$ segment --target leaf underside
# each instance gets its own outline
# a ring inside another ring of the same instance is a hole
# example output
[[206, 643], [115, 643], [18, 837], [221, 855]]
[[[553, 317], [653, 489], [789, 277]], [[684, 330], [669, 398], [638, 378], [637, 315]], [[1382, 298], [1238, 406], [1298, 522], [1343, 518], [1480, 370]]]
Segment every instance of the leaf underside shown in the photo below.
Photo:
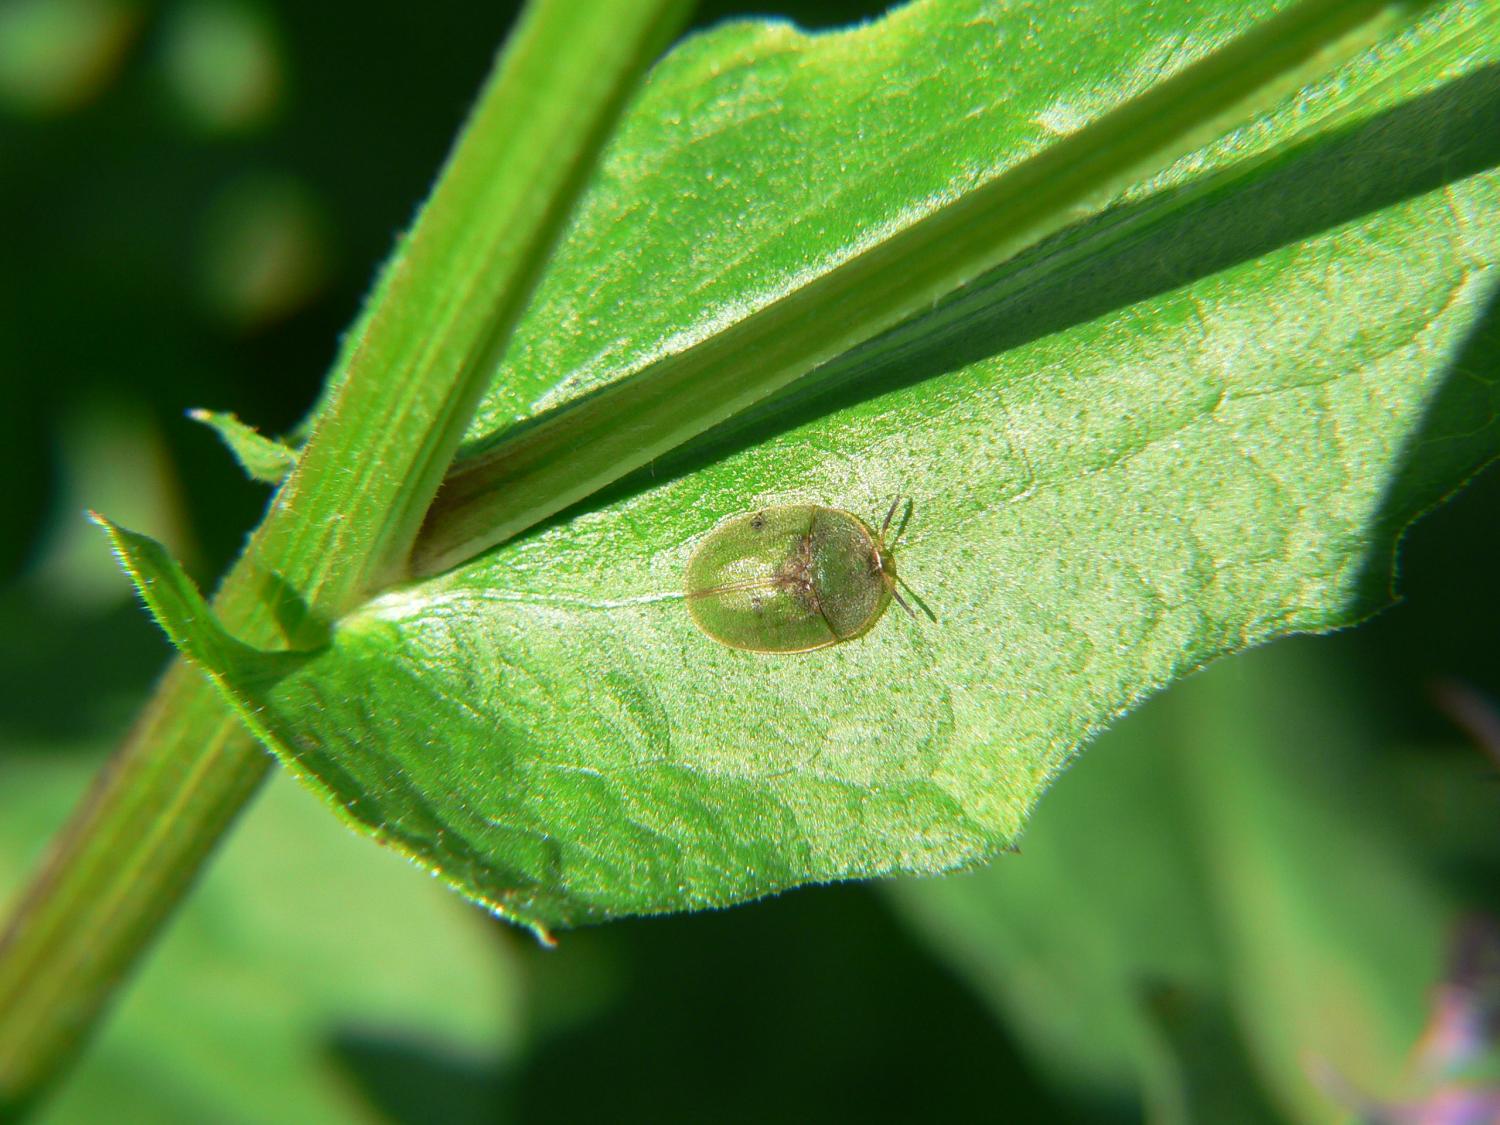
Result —
[[[1493, 456], [1498, 442], [1494, 265], [1500, 256], [1500, 98], [1495, 35], [1471, 4], [1440, 4], [1409, 37], [1169, 171], [1025, 258], [1028, 285], [973, 290], [761, 411], [541, 528], [444, 575], [388, 591], [340, 621], [328, 646], [302, 654], [259, 653], [226, 637], [164, 552], [115, 528], [116, 543], [173, 640], [207, 666], [263, 739], [352, 818], [495, 910], [541, 931], [615, 916], [725, 905], [812, 881], [948, 869], [982, 860], [1015, 839], [1031, 806], [1083, 741], [1141, 698], [1216, 657], [1288, 633], [1348, 625], [1388, 601], [1394, 545], [1403, 528]], [[1099, 113], [1284, 4], [1183, 2], [1060, 10], [957, 3], [916, 5], [854, 32], [807, 37], [781, 25], [733, 25], [685, 44], [662, 64], [626, 123], [470, 433], [476, 442], [694, 337]], [[793, 657], [730, 650], [697, 630], [680, 595], [693, 548], [723, 519], [760, 506], [819, 502], [876, 521], [896, 494], [916, 498], [896, 561], [937, 622], [889, 614], [860, 640]], [[1283, 140], [1301, 146], [1207, 195], [1173, 194]], [[1345, 127], [1302, 138], [1307, 113], [1363, 81], [1367, 91]], [[1129, 239], [1074, 252], [1137, 207], [1153, 216]], [[1463, 54], [1441, 54], [1467, 20]], [[877, 151], [879, 168], [848, 164]]]

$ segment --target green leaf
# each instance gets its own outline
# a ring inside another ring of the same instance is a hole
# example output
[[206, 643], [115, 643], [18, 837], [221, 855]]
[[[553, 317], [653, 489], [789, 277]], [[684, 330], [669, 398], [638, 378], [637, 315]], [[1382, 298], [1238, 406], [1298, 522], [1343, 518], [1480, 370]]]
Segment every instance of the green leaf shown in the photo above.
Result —
[[[1143, 697], [1211, 659], [1289, 632], [1347, 625], [1386, 603], [1396, 536], [1497, 451], [1493, 274], [1500, 255], [1496, 21], [1482, 4], [1431, 6], [1420, 23], [1027, 252], [928, 315], [830, 365], [773, 407], [748, 414], [554, 521], [446, 574], [393, 589], [338, 620], [327, 645], [272, 673], [219, 636], [154, 559], [163, 615], [287, 761], [360, 822], [499, 912], [541, 929], [628, 914], [724, 905], [811, 881], [947, 869], [984, 859], [1015, 838], [1035, 800], [1084, 740]], [[894, 237], [891, 228], [1120, 105], [1277, 7], [1225, 1], [1032, 11], [929, 3], [848, 34], [807, 38], [781, 27], [735, 26], [689, 44], [664, 64], [633, 111], [471, 433], [523, 451], [542, 411], [614, 382], [788, 293], [807, 295], [833, 263]], [[896, 563], [938, 622], [887, 615], [862, 639], [797, 657], [731, 651], [695, 629], [680, 595], [691, 551], [721, 520], [766, 505], [817, 502], [876, 520], [896, 493], [917, 499]], [[801, 305], [836, 334], [843, 305]]]
[[160, 543], [118, 526], [97, 513], [90, 513], [90, 517], [107, 532], [121, 565], [131, 577], [147, 606], [174, 645], [187, 657], [215, 676], [221, 673], [247, 683], [278, 678], [305, 658], [300, 653], [262, 651], [240, 641], [229, 634], [183, 569]]
[[275, 485], [285, 479], [296, 465], [297, 452], [285, 443], [264, 436], [231, 413], [196, 409], [189, 412], [189, 417], [208, 426], [216, 432], [250, 478], [263, 483]]
[[[551, 337], [579, 338], [603, 351], [573, 353], [571, 364], [523, 356], [525, 367], [501, 374], [498, 406], [548, 372], [537, 398], [519, 410], [482, 409], [474, 426], [500, 430], [470, 448], [446, 477], [415, 546], [412, 573], [443, 571], [545, 519], [939, 301], [1000, 263], [986, 283], [988, 298], [1018, 280], [1010, 259], [1389, 32], [1410, 5], [1379, 0], [1302, 0], [1222, 43], [1234, 20], [1206, 23], [1215, 50], [1133, 62], [1146, 78], [1112, 70], [1140, 46], [1127, 28], [1131, 4], [1112, 14], [1121, 26], [1101, 25], [1097, 14], [1034, 21], [966, 2], [913, 7], [882, 25], [883, 34], [787, 42], [780, 34], [743, 44], [733, 37], [706, 59], [689, 49], [652, 84], [616, 149], [625, 168], [607, 168], [597, 195], [603, 215], [585, 208], [569, 244], [590, 248], [552, 272], [566, 288], [558, 315], [572, 329], [577, 292], [605, 297], [576, 331], [559, 331], [550, 309], [539, 318]], [[994, 79], [1003, 48], [1022, 41], [1051, 60], [1068, 59], [1076, 97], [1062, 122], [1046, 63], [1024, 74], [1025, 95]], [[1296, 128], [1366, 113], [1371, 90], [1334, 86], [1304, 100]], [[1055, 271], [1082, 249], [1086, 254], [1151, 222], [1153, 207], [1111, 217], [1084, 247], [1054, 247], [1047, 268]], [[1296, 135], [1240, 144], [1226, 173], [1240, 174]], [[753, 75], [750, 91], [738, 84], [706, 104], [704, 70]], [[1218, 175], [1199, 173], [1171, 205], [1216, 187]], [[1083, 68], [1077, 44], [1114, 33]], [[1428, 50], [1448, 54], [1459, 27], [1445, 28]], [[733, 231], [733, 237], [682, 240], [680, 231]], [[629, 295], [659, 296], [665, 318]], [[716, 124], [701, 134], [680, 122], [705, 117]], [[1084, 70], [1110, 93], [1078, 88]], [[953, 98], [970, 107], [956, 132]], [[1016, 113], [1029, 107], [1037, 116], [1017, 130]], [[618, 240], [653, 247], [644, 257]]]

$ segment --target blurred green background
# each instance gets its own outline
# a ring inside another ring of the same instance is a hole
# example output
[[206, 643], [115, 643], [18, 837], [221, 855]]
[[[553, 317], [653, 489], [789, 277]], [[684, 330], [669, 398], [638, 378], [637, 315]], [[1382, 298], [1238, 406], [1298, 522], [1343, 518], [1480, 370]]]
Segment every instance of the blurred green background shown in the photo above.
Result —
[[[1042, 804], [1019, 854], [949, 879], [811, 889], [742, 909], [576, 931], [550, 952], [472, 909], [396, 857], [346, 832], [309, 796], [281, 778], [255, 804], [43, 1120], [64, 1122], [900, 1120], [945, 1115], [1016, 1121], [1318, 1121], [1495, 1085], [1500, 955], [1483, 919], [1500, 917], [1500, 760], [1452, 719], [1462, 709], [1500, 726], [1500, 600], [1495, 591], [1500, 474], [1492, 470], [1410, 532], [1401, 560], [1403, 604], [1354, 632], [1281, 643], [1214, 666], [1146, 705], [1091, 748]], [[3, 381], [0, 588], [0, 898], [10, 899], [148, 690], [169, 652], [81, 512], [91, 506], [160, 537], [207, 583], [227, 564], [266, 500], [186, 408], [230, 409], [270, 434], [290, 430], [309, 406], [368, 280], [422, 196], [513, 13], [454, 0], [396, 4], [3, 0], [0, 16], [0, 377]], [[882, 3], [731, 4], [702, 3], [700, 24], [753, 12], [830, 27], [879, 13]]]

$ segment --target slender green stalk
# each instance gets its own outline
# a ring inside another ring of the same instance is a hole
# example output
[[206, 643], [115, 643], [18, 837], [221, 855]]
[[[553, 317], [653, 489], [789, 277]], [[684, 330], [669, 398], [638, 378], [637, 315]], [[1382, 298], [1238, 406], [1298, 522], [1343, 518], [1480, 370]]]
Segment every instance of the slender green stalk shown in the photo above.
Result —
[[802, 375], [934, 304], [998, 264], [1231, 128], [1376, 42], [1423, 5], [1412, 0], [1305, 0], [1056, 144], [698, 344], [497, 438], [493, 445], [455, 464], [424, 525], [413, 556], [412, 574], [436, 574], [504, 541], [787, 386]]
[[[261, 647], [313, 644], [332, 621], [401, 567], [470, 415], [585, 178], [627, 97], [683, 18], [686, 0], [542, 0], [529, 9], [498, 63], [416, 226], [386, 269], [333, 374], [336, 390], [297, 466], [215, 598], [215, 609], [231, 632]], [[209, 681], [180, 662], [171, 669], [134, 730], [62, 835], [0, 941], [0, 1118], [31, 1105], [81, 1046], [117, 987], [187, 888], [211, 850], [265, 774], [270, 760], [247, 736]]]

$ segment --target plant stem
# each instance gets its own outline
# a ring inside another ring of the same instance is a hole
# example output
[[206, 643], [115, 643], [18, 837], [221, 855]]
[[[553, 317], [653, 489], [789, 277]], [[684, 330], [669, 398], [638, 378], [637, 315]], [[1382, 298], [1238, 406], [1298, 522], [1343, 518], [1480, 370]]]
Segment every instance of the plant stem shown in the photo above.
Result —
[[81, 1046], [113, 994], [187, 890], [212, 849], [264, 778], [273, 760], [245, 731], [206, 678], [179, 659], [171, 668], [125, 743], [100, 773], [16, 908], [0, 949], [0, 1119], [19, 1112], [41, 1095]]
[[[387, 266], [332, 375], [335, 390], [294, 470], [215, 598], [215, 610], [229, 630], [258, 648], [317, 644], [332, 622], [403, 566], [420, 523], [556, 237], [624, 103], [686, 14], [686, 0], [540, 0], [528, 9], [487, 82], [421, 216]], [[0, 1118], [30, 1106], [78, 1051], [115, 990], [174, 908], [209, 854], [266, 773], [271, 759], [247, 736], [211, 683], [179, 659], [57, 843], [0, 940]]]
[[1370, 46], [1421, 9], [1418, 0], [1304, 0], [1037, 154], [703, 340], [600, 389], [496, 435], [490, 445], [455, 464], [418, 537], [410, 572], [417, 577], [437, 574], [503, 542], [788, 386], [807, 372], [919, 314], [1004, 261], [1110, 201], [1119, 192], [1205, 144]]

